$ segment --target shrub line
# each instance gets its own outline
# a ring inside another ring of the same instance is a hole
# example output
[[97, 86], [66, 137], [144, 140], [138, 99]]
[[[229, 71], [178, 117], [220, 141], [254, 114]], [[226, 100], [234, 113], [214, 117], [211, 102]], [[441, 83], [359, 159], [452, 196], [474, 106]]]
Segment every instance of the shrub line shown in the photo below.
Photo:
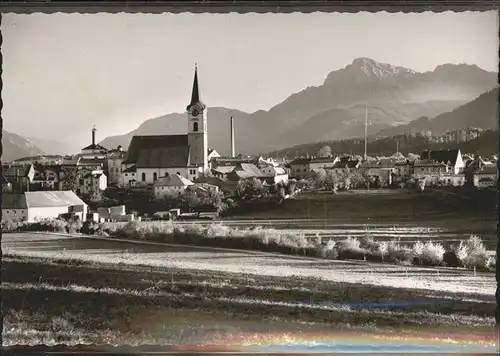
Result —
[[349, 237], [341, 241], [325, 240], [319, 235], [308, 237], [302, 232], [293, 232], [259, 227], [242, 229], [218, 223], [208, 224], [184, 224], [170, 221], [164, 222], [130, 222], [125, 224], [111, 223], [100, 223], [73, 221], [68, 222], [60, 219], [47, 219], [33, 223], [2, 223], [2, 231], [37, 231], [63, 233], [73, 235], [79, 232], [85, 237], [93, 235], [106, 237], [113, 236], [110, 240], [132, 242], [136, 241], [152, 243], [162, 243], [166, 246], [191, 247], [212, 250], [268, 254], [276, 256], [276, 253], [302, 258], [306, 257], [318, 259], [360, 261], [399, 264], [422, 267], [463, 267], [487, 272], [492, 270], [497, 259], [490, 257], [481, 239], [473, 235], [467, 240], [463, 240], [458, 244], [445, 249], [441, 244], [430, 241], [413, 243], [411, 247], [405, 246], [398, 238], [391, 241], [377, 241], [367, 234], [361, 239]]

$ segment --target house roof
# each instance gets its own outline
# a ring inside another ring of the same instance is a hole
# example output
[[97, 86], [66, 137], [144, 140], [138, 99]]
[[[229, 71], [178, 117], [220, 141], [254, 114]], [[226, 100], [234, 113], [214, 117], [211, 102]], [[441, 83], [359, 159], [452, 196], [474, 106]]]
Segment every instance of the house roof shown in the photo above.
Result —
[[77, 165], [82, 166], [87, 165], [91, 166], [96, 165], [102, 165], [104, 164], [104, 160], [102, 159], [84, 158], [80, 158], [78, 161]]
[[223, 174], [227, 174], [233, 171], [236, 167], [237, 166], [220, 166], [211, 170], [215, 171], [216, 173]]
[[[241, 170], [242, 170], [250, 174], [251, 176], [256, 177], [263, 176], [263, 174], [262, 172], [256, 165], [247, 163], [242, 163], [240, 164]], [[240, 171], [237, 167], [236, 171]]]
[[492, 164], [486, 164], [479, 169], [474, 172], [474, 173], [479, 175], [484, 174], [490, 175], [495, 174], [497, 174], [498, 170], [496, 165]]
[[134, 136], [131, 141], [124, 163], [136, 163], [139, 157], [141, 151], [145, 149], [151, 149], [171, 147], [178, 146], [188, 146], [188, 135], [185, 134], [181, 135], [168, 135]]
[[4, 193], [2, 197], [2, 209], [23, 209], [37, 207], [60, 207], [67, 206], [86, 205], [73, 191], [37, 191], [35, 192], [13, 193]]
[[311, 160], [311, 158], [301, 157], [295, 159], [288, 164], [292, 165], [296, 165], [301, 164], [299, 165], [305, 164], [309, 164]]
[[384, 168], [386, 169], [390, 169], [395, 167], [395, 163], [391, 162], [383, 161], [377, 161], [375, 162], [365, 162], [360, 164], [359, 168], [376, 168], [380, 169]]
[[446, 163], [438, 162], [431, 160], [428, 159], [424, 160], [419, 160], [414, 162], [414, 166], [419, 167], [446, 167], [447, 165]]
[[186, 145], [187, 146], [180, 146], [157, 148], [145, 149], [141, 150], [136, 162], [136, 168], [167, 168], [188, 167], [189, 163], [190, 147]]
[[360, 162], [361, 161], [355, 160], [342, 160], [334, 164], [333, 168], [336, 169], [355, 168], [357, 167]]
[[166, 177], [164, 177], [160, 178], [156, 184], [155, 182], [155, 186], [185, 186], [183, 187], [194, 185], [194, 183], [187, 179], [181, 176], [176, 174], [173, 174]]
[[2, 167], [4, 176], [9, 177], [27, 177], [32, 166], [33, 165], [13, 165], [9, 166], [6, 166]]
[[311, 159], [310, 158], [310, 163], [333, 163], [335, 162], [335, 158], [331, 157], [316, 157]]
[[137, 170], [136, 165], [133, 165], [129, 167], [122, 171], [124, 173], [135, 173]]
[[422, 160], [431, 160], [437, 162], [448, 164], [455, 165], [457, 160], [460, 153], [460, 149], [452, 149], [448, 150], [427, 150], [422, 152], [421, 157]]
[[95, 150], [106, 151], [108, 150], [104, 147], [98, 144], [92, 144], [90, 145], [85, 147], [81, 150]]

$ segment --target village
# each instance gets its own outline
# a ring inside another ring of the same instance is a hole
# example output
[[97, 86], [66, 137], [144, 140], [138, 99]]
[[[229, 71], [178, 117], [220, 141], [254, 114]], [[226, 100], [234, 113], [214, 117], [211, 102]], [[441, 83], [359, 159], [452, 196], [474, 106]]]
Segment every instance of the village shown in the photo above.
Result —
[[[329, 146], [322, 147], [315, 157], [297, 157], [293, 159], [282, 159], [236, 155], [233, 117], [227, 119], [230, 129], [231, 155], [226, 157], [220, 155], [215, 148], [208, 148], [207, 113], [205, 104], [201, 101], [197, 68], [195, 70], [191, 100], [187, 108], [188, 134], [182, 135], [133, 136], [127, 152], [121, 146], [109, 149], [97, 144], [95, 126], [91, 131], [91, 144], [81, 149], [81, 153], [56, 160], [19, 159], [3, 167], [2, 183], [4, 196], [2, 203], [3, 220], [31, 221], [72, 216], [84, 220], [100, 221], [112, 219], [126, 222], [136, 219], [184, 217], [198, 218], [203, 217], [214, 218], [239, 200], [254, 200], [275, 195], [281, 202], [304, 190], [327, 190], [334, 193], [339, 190], [362, 189], [398, 189], [451, 186], [456, 187], [468, 186], [480, 189], [494, 186], [497, 178], [496, 157], [487, 158], [455, 150], [430, 150], [405, 156], [398, 151], [389, 157], [370, 157], [366, 155], [341, 154], [333, 155]], [[130, 200], [142, 200], [142, 207], [134, 208]], [[164, 202], [155, 205], [151, 202]]]

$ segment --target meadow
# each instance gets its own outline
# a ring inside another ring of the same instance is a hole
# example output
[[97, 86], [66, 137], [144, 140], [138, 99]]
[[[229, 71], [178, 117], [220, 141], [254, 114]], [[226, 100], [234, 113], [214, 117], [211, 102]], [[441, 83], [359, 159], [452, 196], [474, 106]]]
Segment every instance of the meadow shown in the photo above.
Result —
[[402, 335], [407, 332], [422, 331], [422, 327], [431, 328], [438, 338], [450, 332], [467, 334], [478, 342], [491, 345], [494, 341], [494, 299], [479, 295], [412, 289], [393, 288], [352, 283], [342, 283], [310, 278], [265, 276], [237, 273], [104, 263], [73, 259], [31, 258], [8, 255], [2, 259], [2, 301], [4, 317], [3, 345], [24, 344], [72, 344], [85, 343], [118, 345], [161, 344], [187, 345], [212, 344], [234, 334], [245, 332], [253, 333], [302, 331], [300, 332], [325, 332], [334, 330], [371, 332], [384, 330]]

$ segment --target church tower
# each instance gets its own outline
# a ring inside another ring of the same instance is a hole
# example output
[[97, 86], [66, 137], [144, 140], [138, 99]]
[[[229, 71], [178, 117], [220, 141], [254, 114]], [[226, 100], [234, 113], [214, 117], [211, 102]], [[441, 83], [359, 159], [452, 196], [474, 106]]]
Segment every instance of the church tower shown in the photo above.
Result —
[[201, 100], [200, 96], [197, 71], [197, 67], [195, 65], [195, 70], [191, 101], [187, 107], [188, 121], [188, 144], [190, 147], [190, 163], [199, 165], [203, 169], [203, 173], [208, 167], [208, 142], [207, 119], [207, 110], [205, 105]]

